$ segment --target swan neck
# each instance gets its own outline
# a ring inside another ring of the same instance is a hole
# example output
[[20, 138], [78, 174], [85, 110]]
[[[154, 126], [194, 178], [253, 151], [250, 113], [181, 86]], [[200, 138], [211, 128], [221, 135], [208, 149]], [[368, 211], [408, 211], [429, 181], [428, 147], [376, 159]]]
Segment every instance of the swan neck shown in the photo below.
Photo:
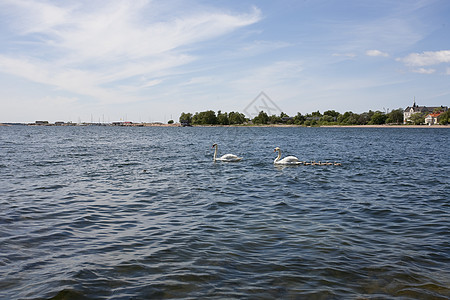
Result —
[[213, 148], [215, 148], [213, 161], [216, 161], [217, 151], [218, 146], [217, 145]]
[[278, 155], [276, 159], [273, 161], [276, 162], [281, 158], [281, 150], [280, 149], [276, 150], [278, 151]]

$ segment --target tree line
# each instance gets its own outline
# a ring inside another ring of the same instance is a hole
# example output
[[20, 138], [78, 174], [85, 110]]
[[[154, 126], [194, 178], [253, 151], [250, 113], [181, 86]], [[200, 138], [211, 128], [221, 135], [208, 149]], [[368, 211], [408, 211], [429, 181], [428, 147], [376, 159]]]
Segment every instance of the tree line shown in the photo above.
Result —
[[[334, 125], [371, 125], [394, 124], [403, 124], [403, 109], [399, 108], [389, 112], [373, 111], [364, 112], [360, 114], [349, 111], [342, 114], [333, 110], [326, 110], [323, 114], [318, 111], [303, 115], [299, 112], [294, 116], [290, 116], [283, 112], [278, 115], [269, 115], [263, 111], [253, 118], [246, 118], [244, 114], [239, 112], [230, 112], [230, 113], [218, 111], [217, 114], [211, 110], [200, 112], [196, 112], [195, 114], [182, 112], [179, 119], [180, 123], [196, 125], [228, 125], [251, 124], [261, 125], [272, 124], [285, 124], [309, 126]], [[417, 113], [411, 116], [409, 124], [424, 124], [426, 114]], [[440, 124], [448, 124], [450, 121], [450, 110], [440, 115]]]
[[232, 125], [245, 124], [251, 121], [242, 113], [237, 112], [223, 113], [219, 110], [217, 114], [211, 110], [207, 110], [209, 111], [197, 112], [193, 115], [192, 113], [182, 113], [179, 119], [180, 123], [185, 123], [195, 125]]
[[182, 112], [179, 119], [180, 123], [196, 125], [222, 125], [255, 124], [259, 125], [272, 124], [286, 124], [310, 126], [331, 125], [364, 125], [373, 124], [377, 125], [386, 123], [399, 124], [403, 123], [403, 109], [399, 108], [388, 113], [377, 111], [370, 111], [359, 114], [349, 111], [342, 114], [333, 110], [326, 110], [323, 114], [318, 111], [303, 115], [299, 112], [294, 116], [290, 116], [283, 112], [278, 115], [268, 115], [266, 112], [262, 111], [252, 119], [246, 118], [244, 114], [239, 112], [230, 112], [230, 113], [218, 111], [217, 114], [211, 110], [200, 112], [196, 112], [195, 114]]

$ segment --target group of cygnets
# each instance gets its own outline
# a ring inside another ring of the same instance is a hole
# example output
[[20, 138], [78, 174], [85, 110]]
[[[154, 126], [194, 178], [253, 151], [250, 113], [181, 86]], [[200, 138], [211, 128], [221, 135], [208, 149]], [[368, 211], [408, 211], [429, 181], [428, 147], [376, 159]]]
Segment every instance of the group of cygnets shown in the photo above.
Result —
[[[281, 150], [278, 146], [274, 150], [274, 152], [278, 152], [278, 156], [275, 158], [274, 163], [276, 165], [318, 165], [322, 166], [327, 165], [341, 166], [341, 163], [335, 162], [320, 162], [310, 161], [312, 162], [300, 161], [296, 156], [288, 156], [282, 159], [281, 158]], [[217, 157], [218, 148], [218, 144], [213, 144], [211, 148], [215, 148], [213, 161], [232, 162], [237, 162], [243, 159], [243, 157], [239, 157], [233, 154], [226, 154], [220, 157]]]

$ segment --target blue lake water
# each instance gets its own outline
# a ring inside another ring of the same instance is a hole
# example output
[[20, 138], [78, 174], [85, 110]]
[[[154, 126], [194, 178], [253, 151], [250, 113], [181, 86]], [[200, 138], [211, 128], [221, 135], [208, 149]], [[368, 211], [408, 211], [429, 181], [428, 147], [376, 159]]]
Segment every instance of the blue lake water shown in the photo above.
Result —
[[[149, 299], [174, 298], [197, 299], [334, 299], [351, 298], [448, 299], [450, 295], [450, 146], [448, 129], [379, 128], [203, 128], [45, 127], [14, 126], [0, 128], [0, 299]], [[296, 155], [301, 161], [340, 161], [343, 166], [301, 166], [280, 168], [273, 165], [276, 145], [283, 150], [283, 155]], [[219, 154], [232, 153], [245, 157], [240, 163], [212, 163], [213, 143], [219, 143]]]

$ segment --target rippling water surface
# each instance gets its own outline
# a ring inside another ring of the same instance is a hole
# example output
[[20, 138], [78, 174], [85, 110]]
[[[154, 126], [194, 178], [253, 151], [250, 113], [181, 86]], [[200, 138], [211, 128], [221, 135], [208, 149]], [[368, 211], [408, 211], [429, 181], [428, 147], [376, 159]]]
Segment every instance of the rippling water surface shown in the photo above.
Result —
[[[211, 298], [293, 299], [394, 298], [447, 299], [450, 295], [450, 199], [449, 194], [450, 148], [449, 129], [291, 128], [170, 128], [60, 127], [36, 127], [15, 126], [0, 128], [0, 299], [100, 299]], [[273, 166], [274, 146], [279, 146], [285, 155], [297, 155], [300, 160], [339, 161], [343, 166], [305, 166], [278, 168]], [[218, 143], [220, 154], [233, 153], [245, 157], [240, 163], [212, 163], [212, 143]]]

